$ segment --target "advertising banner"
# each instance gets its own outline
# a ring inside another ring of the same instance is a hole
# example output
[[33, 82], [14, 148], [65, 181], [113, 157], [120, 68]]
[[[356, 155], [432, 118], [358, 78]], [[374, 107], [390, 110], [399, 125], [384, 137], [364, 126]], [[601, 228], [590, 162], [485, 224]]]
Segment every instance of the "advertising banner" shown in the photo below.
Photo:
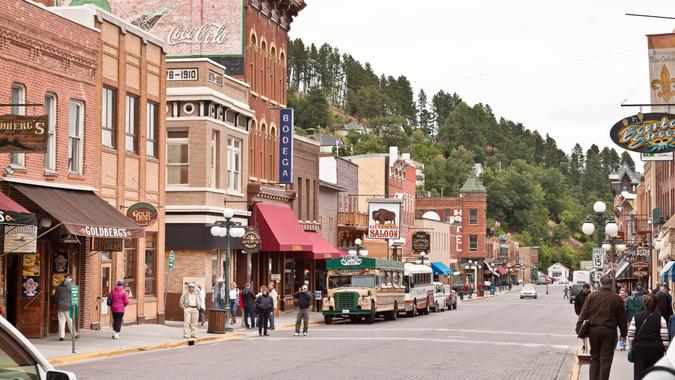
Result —
[[[648, 35], [648, 46], [650, 85], [650, 100], [652, 104], [671, 104], [675, 103], [675, 78], [672, 77], [675, 75], [675, 33], [668, 34]], [[668, 107], [652, 107], [652, 112], [667, 112]]]
[[401, 200], [392, 198], [390, 199], [368, 199], [368, 239], [399, 239], [400, 235], [400, 222]]
[[293, 183], [293, 133], [294, 111], [292, 108], [282, 108], [280, 111], [280, 124], [279, 147], [279, 183], [286, 184]]

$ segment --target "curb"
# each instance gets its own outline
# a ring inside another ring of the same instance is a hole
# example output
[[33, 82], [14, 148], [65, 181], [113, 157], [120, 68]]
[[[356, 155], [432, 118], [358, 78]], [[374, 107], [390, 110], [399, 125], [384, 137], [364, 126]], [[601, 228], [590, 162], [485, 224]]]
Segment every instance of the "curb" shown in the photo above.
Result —
[[574, 361], [570, 375], [570, 380], [578, 380], [580, 376], [581, 364], [580, 360], [579, 359], [579, 355], [581, 352], [582, 348], [580, 346], [576, 351]]
[[[77, 354], [64, 357], [55, 358], [47, 360], [54, 366], [57, 366], [67, 364], [71, 364], [87, 360], [105, 358], [132, 353], [174, 348], [190, 346], [190, 340], [180, 340], [161, 344], [127, 348], [81, 354]], [[238, 333], [234, 333], [230, 335], [199, 338], [193, 340], [193, 345], [205, 344], [220, 341], [234, 340], [239, 338], [242, 335]]]

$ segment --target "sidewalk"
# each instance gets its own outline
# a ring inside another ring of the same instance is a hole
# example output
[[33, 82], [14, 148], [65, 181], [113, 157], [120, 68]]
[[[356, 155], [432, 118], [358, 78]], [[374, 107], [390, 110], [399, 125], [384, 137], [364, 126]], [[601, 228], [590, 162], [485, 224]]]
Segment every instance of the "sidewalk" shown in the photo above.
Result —
[[[167, 321], [164, 325], [152, 324], [131, 325], [123, 327], [118, 340], [112, 339], [112, 328], [108, 327], [101, 330], [80, 330], [80, 338], [76, 340], [76, 354], [72, 354], [70, 336], [67, 332], [65, 341], [59, 341], [56, 334], [46, 338], [30, 340], [36, 347], [53, 365], [58, 365], [91, 359], [100, 358], [136, 352], [187, 346], [189, 341], [182, 338], [183, 332], [183, 323], [178, 321]], [[193, 343], [198, 344], [235, 339], [249, 335], [257, 335], [257, 328], [248, 330], [241, 327], [240, 320], [237, 317], [237, 323], [234, 327], [234, 333], [222, 334], [207, 334], [207, 324], [198, 327], [197, 339]], [[290, 331], [294, 327], [296, 315], [295, 311], [290, 312], [282, 312], [275, 322], [276, 331], [283, 330]], [[324, 323], [322, 313], [310, 312], [310, 324]]]
[[[633, 380], [633, 364], [627, 361], [627, 350], [623, 351], [615, 350], [614, 357], [611, 368], [610, 377], [613, 380]], [[578, 380], [589, 380], [589, 364], [583, 364], [580, 368]], [[575, 378], [570, 380], [576, 380]]]
[[460, 304], [466, 302], [495, 297], [506, 294], [519, 292], [520, 286], [516, 286], [514, 285], [511, 290], [506, 289], [506, 290], [499, 292], [501, 291], [496, 291], [494, 295], [489, 294], [489, 292], [485, 292], [483, 297], [479, 297], [474, 294], [472, 298], [468, 298], [468, 296], [464, 296], [464, 297], [463, 301], [458, 298], [458, 300]]

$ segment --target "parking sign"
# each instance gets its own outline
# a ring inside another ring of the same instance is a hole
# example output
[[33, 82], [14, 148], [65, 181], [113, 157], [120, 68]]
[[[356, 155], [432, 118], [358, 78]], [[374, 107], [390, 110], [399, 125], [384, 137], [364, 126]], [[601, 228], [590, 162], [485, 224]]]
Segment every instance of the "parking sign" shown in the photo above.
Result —
[[593, 260], [593, 264], [594, 268], [601, 269], [604, 267], [604, 257], [605, 253], [604, 249], [600, 248], [595, 248], [592, 250]]

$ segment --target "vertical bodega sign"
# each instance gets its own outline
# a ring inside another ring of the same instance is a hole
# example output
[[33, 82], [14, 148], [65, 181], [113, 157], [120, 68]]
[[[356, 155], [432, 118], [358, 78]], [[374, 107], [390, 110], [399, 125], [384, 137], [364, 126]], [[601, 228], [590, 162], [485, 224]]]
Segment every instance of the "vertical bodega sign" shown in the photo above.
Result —
[[293, 123], [294, 113], [292, 108], [282, 108], [280, 111], [280, 128], [279, 151], [279, 183], [286, 184], [293, 183]]

